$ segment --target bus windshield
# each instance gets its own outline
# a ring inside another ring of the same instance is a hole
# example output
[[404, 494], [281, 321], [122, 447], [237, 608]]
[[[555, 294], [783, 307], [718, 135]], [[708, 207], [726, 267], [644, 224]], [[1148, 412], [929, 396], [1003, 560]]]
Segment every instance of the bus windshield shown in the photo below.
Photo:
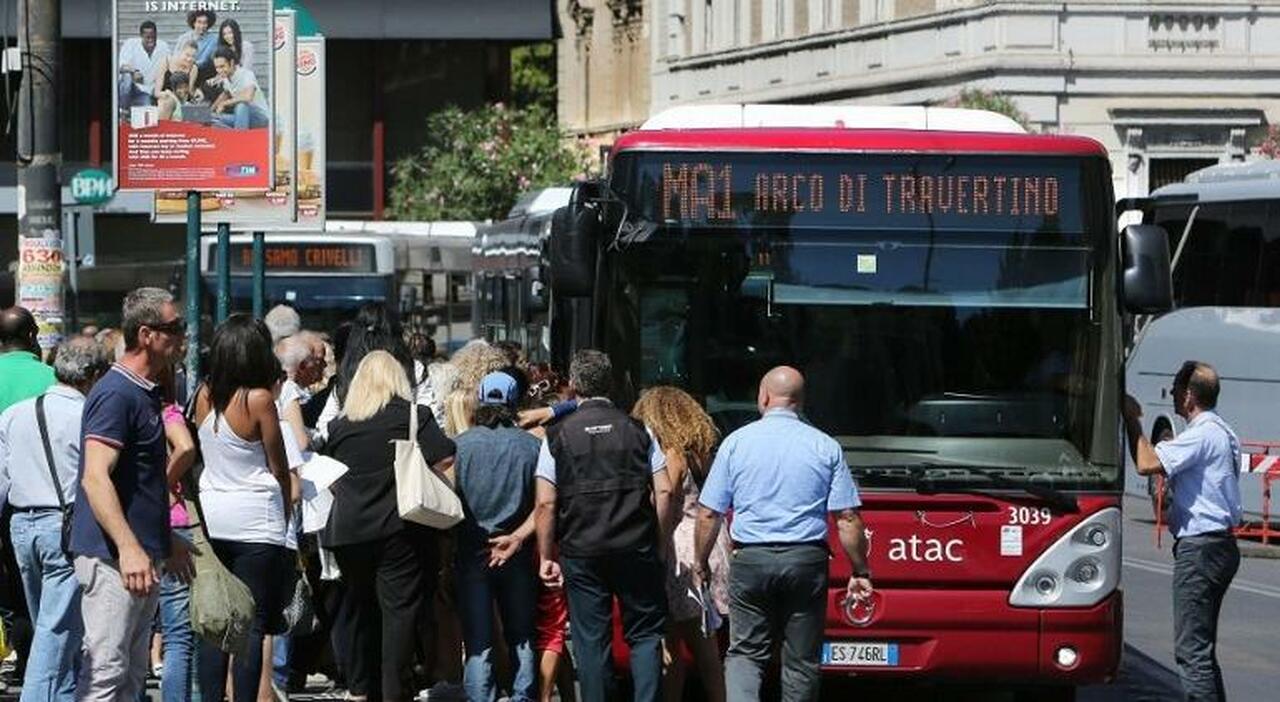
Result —
[[[1280, 201], [1270, 200], [1196, 203], [1157, 203], [1152, 220], [1169, 232], [1171, 253], [1182, 249], [1173, 274], [1175, 304], [1178, 308], [1204, 306], [1244, 307], [1280, 307]], [[1196, 211], [1190, 231], [1185, 228], [1194, 206]]]
[[[961, 465], [1026, 473], [1059, 487], [1103, 486], [1116, 479], [1114, 456], [1091, 457], [1102, 380], [1099, 376], [1100, 330], [1093, 307], [1107, 238], [1088, 230], [1079, 169], [1069, 160], [853, 157], [789, 165], [783, 172], [821, 173], [821, 196], [784, 194], [784, 209], [804, 200], [811, 208], [789, 213], [751, 211], [760, 204], [772, 209], [773, 173], [763, 182], [770, 190], [760, 195], [749, 166], [739, 159], [724, 201], [702, 206], [716, 218], [687, 210], [658, 169], [677, 174], [666, 154], [662, 164], [621, 162], [612, 186], [620, 193], [644, 193], [629, 203], [630, 212], [656, 218], [656, 231], [619, 252], [606, 321], [612, 351], [638, 387], [674, 383], [696, 393], [725, 432], [756, 418], [756, 386], [763, 373], [777, 364], [795, 365], [807, 375], [806, 417], [844, 444], [850, 464], [866, 485], [890, 485], [904, 481], [907, 467], [956, 468], [956, 478], [970, 478]], [[974, 212], [973, 183], [985, 177], [985, 211]], [[854, 186], [848, 212], [840, 212], [842, 172]], [[1019, 213], [1010, 215], [1011, 179], [1018, 179]], [[1027, 205], [1025, 181], [1038, 178], [1035, 206]], [[886, 174], [897, 189], [910, 177], [911, 198], [888, 190]], [[950, 189], [950, 211], [941, 211], [937, 194]], [[925, 182], [931, 182], [930, 213], [920, 201]], [[996, 177], [1002, 181], [1002, 213], [996, 212]], [[946, 179], [964, 173], [967, 189]], [[858, 173], [871, 174], [856, 195]], [[968, 197], [966, 212], [956, 211], [960, 196]], [[855, 215], [859, 196], [865, 200], [861, 219]], [[664, 218], [662, 188], [670, 201]]]

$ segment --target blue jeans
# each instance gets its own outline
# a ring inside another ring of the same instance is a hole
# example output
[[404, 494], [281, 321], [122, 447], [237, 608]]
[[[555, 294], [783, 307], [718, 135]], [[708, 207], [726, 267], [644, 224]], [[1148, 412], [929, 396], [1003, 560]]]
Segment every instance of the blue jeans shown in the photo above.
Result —
[[460, 543], [457, 552], [457, 590], [466, 655], [464, 674], [464, 685], [469, 702], [494, 702], [496, 695], [491, 658], [492, 654], [493, 606], [496, 600], [502, 620], [504, 635], [515, 669], [511, 701], [528, 702], [537, 698], [536, 665], [533, 643], [537, 596], [537, 587], [531, 548], [524, 548], [500, 568], [489, 569], [487, 550], [480, 552], [480, 546]]
[[607, 702], [617, 698], [612, 679], [612, 607], [615, 594], [620, 602], [624, 637], [630, 647], [630, 665], [636, 702], [659, 702], [662, 697], [662, 662], [661, 645], [664, 634], [666, 615], [665, 569], [659, 560], [654, 546], [645, 546], [629, 552], [583, 558], [562, 557], [561, 562], [568, 602], [575, 660], [583, 702]]
[[[162, 702], [189, 702], [192, 698], [192, 665], [195, 649], [195, 636], [192, 630], [189, 611], [190, 599], [190, 587], [173, 575], [165, 574], [160, 582], [159, 603], [159, 615], [162, 640], [164, 666], [161, 682]], [[189, 529], [174, 529], [178, 534], [190, 541]]]
[[251, 128], [261, 128], [269, 126], [269, 119], [265, 111], [258, 107], [247, 103], [236, 103], [231, 113], [216, 113], [212, 118], [214, 123], [219, 126], [243, 130]]
[[22, 579], [24, 592], [34, 622], [34, 637], [22, 687], [21, 701], [74, 700], [83, 636], [83, 621], [81, 615], [81, 590], [71, 563], [61, 549], [62, 514], [57, 509], [37, 512], [14, 512], [10, 527], [11, 541]]
[[276, 685], [282, 691], [287, 690], [288, 682], [291, 671], [290, 666], [290, 659], [293, 647], [291, 637], [288, 633], [273, 636], [272, 665], [272, 678]]
[[152, 94], [141, 84], [134, 82], [132, 74], [119, 74], [117, 87], [118, 91], [120, 108], [139, 107], [152, 105]]

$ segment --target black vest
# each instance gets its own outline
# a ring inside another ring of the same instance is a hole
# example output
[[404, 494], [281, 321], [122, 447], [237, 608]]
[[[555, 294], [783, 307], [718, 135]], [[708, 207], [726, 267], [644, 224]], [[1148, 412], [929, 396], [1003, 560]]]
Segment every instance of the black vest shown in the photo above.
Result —
[[548, 429], [549, 449], [555, 460], [557, 497], [557, 538], [562, 554], [571, 557], [591, 557], [629, 551], [645, 545], [657, 545], [657, 516], [652, 501], [652, 478], [649, 457], [652, 442], [643, 424], [604, 401], [584, 402], [573, 414]]

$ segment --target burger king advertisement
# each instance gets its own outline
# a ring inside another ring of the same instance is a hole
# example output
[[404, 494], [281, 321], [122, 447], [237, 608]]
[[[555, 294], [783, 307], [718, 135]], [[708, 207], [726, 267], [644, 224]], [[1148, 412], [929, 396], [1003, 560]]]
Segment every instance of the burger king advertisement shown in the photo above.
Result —
[[[296, 78], [297, 47], [295, 25], [296, 20], [294, 11], [276, 11], [270, 53], [275, 92], [272, 106], [273, 187], [253, 190], [201, 187], [202, 226], [211, 229], [224, 222], [240, 229], [262, 230], [293, 223], [296, 219], [297, 147], [296, 123], [297, 119]], [[152, 221], [159, 223], [183, 223], [186, 217], [187, 191], [179, 189], [156, 189]]]

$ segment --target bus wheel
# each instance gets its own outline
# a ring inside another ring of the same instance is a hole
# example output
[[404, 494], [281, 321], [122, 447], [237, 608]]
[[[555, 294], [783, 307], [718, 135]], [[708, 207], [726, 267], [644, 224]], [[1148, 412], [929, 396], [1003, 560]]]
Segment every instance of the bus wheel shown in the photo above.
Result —
[[1014, 695], [1015, 702], [1076, 702], [1076, 687], [1068, 685], [1061, 686], [1040, 686], [1018, 690]]

